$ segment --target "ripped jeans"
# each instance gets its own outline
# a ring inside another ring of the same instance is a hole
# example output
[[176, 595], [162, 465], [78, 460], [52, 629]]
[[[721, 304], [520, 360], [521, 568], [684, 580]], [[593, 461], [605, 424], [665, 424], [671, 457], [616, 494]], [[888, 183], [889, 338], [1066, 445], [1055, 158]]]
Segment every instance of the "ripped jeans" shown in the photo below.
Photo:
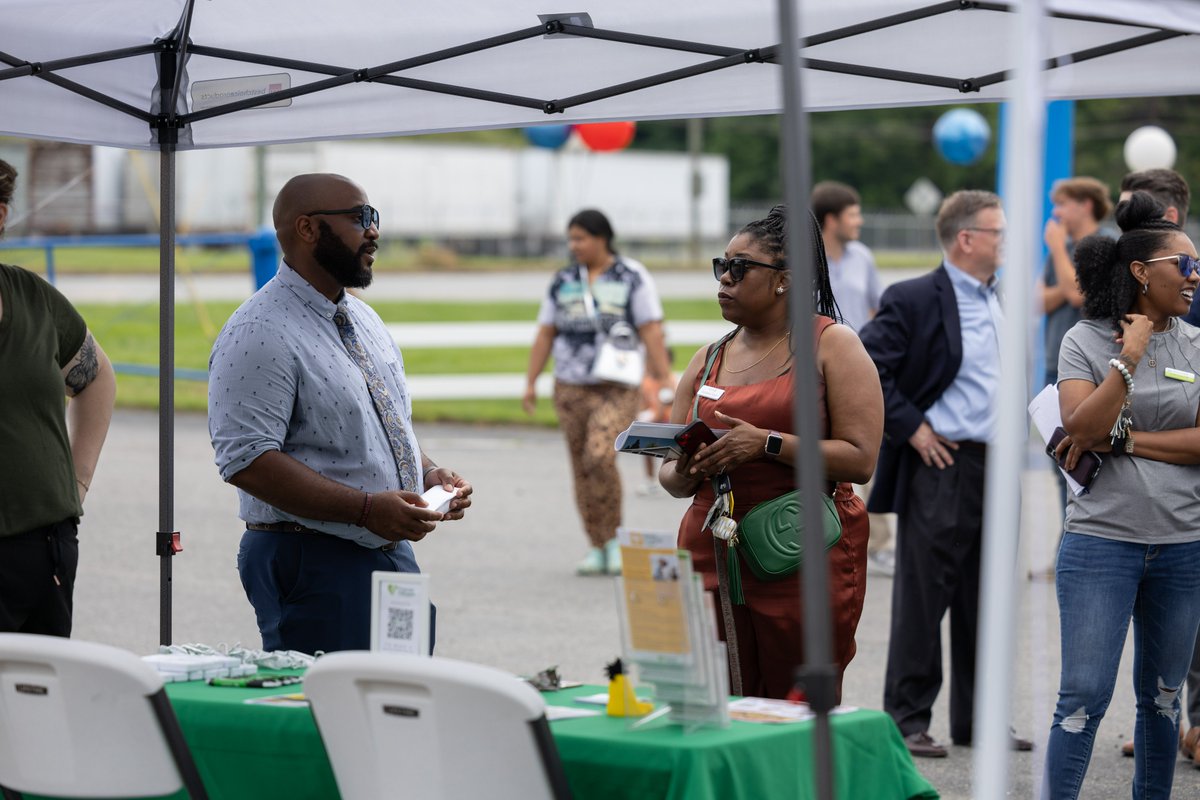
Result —
[[1048, 744], [1042, 790], [1043, 800], [1078, 797], [1092, 752], [1096, 730], [1111, 701], [1130, 617], [1134, 625], [1133, 677], [1136, 700], [1134, 799], [1170, 797], [1175, 765], [1182, 692], [1200, 619], [1200, 542], [1164, 545], [1143, 545], [1066, 532], [1060, 544], [1056, 576], [1061, 630], [1062, 668], [1059, 695]]

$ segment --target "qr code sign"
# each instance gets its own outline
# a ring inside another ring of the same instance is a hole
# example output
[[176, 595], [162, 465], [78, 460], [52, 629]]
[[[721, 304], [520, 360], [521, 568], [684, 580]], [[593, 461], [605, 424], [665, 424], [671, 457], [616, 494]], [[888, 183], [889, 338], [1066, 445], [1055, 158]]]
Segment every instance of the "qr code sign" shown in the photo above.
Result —
[[388, 609], [387, 635], [389, 639], [411, 641], [414, 633], [414, 610], [407, 608], [393, 608]]

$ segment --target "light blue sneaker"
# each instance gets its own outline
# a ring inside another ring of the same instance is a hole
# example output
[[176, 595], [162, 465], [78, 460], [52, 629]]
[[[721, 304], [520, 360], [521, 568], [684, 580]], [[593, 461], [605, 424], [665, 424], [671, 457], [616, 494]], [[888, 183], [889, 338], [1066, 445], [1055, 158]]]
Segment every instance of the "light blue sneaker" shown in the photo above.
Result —
[[576, 566], [576, 574], [581, 576], [600, 575], [604, 574], [606, 564], [605, 551], [600, 548], [592, 547], [588, 552], [584, 559]]
[[618, 540], [614, 538], [606, 542], [604, 548], [605, 570], [608, 575], [619, 576], [622, 571], [622, 563], [620, 547]]

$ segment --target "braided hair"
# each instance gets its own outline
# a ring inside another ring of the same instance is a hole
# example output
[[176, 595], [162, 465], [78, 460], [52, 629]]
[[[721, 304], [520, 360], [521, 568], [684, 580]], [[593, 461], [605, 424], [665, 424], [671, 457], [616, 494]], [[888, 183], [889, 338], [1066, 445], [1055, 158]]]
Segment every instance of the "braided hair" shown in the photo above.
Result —
[[1115, 218], [1123, 233], [1117, 242], [1100, 234], [1085, 237], [1075, 248], [1075, 261], [1079, 286], [1084, 296], [1083, 315], [1090, 319], [1110, 321], [1117, 332], [1121, 330], [1120, 322], [1135, 308], [1140, 286], [1128, 266], [1134, 261], [1144, 261], [1167, 245], [1171, 236], [1181, 230], [1180, 226], [1162, 218], [1165, 209], [1151, 194], [1136, 190], [1130, 198], [1117, 204]]
[[[809, 210], [810, 235], [812, 242], [813, 281], [812, 285], [814, 310], [817, 314], [829, 317], [838, 322], [843, 321], [830, 284], [828, 263], [819, 221]], [[787, 207], [781, 204], [772, 208], [766, 218], [750, 222], [738, 231], [738, 235], [746, 234], [777, 264], [783, 265], [787, 249]]]

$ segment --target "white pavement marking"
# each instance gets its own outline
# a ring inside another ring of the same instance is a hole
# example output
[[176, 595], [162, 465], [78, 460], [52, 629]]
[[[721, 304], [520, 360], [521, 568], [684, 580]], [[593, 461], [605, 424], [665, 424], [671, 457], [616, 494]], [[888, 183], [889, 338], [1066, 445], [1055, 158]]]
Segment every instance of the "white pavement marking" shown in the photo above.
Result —
[[[533, 341], [537, 328], [536, 322], [449, 322], [445, 323], [389, 323], [387, 329], [402, 350], [416, 348], [429, 349], [505, 347], [528, 347]], [[715, 341], [730, 331], [732, 326], [728, 322], [686, 321], [668, 321], [665, 325], [666, 339], [669, 345], [681, 344], [698, 345]]]
[[[503, 399], [522, 398], [525, 390], [525, 376], [521, 374], [408, 375], [406, 379], [410, 395], [417, 401], [438, 400], [485, 399]], [[536, 382], [537, 396], [545, 398], [553, 395], [553, 376], [543, 373]]]
[[[549, 285], [551, 273], [542, 271], [489, 273], [469, 272], [427, 272], [416, 273], [380, 272], [362, 297], [368, 301], [380, 300], [440, 302], [540, 302]], [[56, 285], [73, 303], [156, 303], [159, 297], [159, 279], [157, 275], [88, 275], [66, 274], [57, 276]], [[176, 302], [190, 302], [196, 299], [239, 301], [251, 296], [254, 288], [250, 274], [178, 275], [176, 283]], [[717, 287], [710, 271], [672, 271], [654, 271], [653, 277], [660, 296], [665, 299], [707, 299], [715, 302]], [[936, 265], [931, 263], [928, 268], [879, 270], [884, 286], [928, 272]]]

